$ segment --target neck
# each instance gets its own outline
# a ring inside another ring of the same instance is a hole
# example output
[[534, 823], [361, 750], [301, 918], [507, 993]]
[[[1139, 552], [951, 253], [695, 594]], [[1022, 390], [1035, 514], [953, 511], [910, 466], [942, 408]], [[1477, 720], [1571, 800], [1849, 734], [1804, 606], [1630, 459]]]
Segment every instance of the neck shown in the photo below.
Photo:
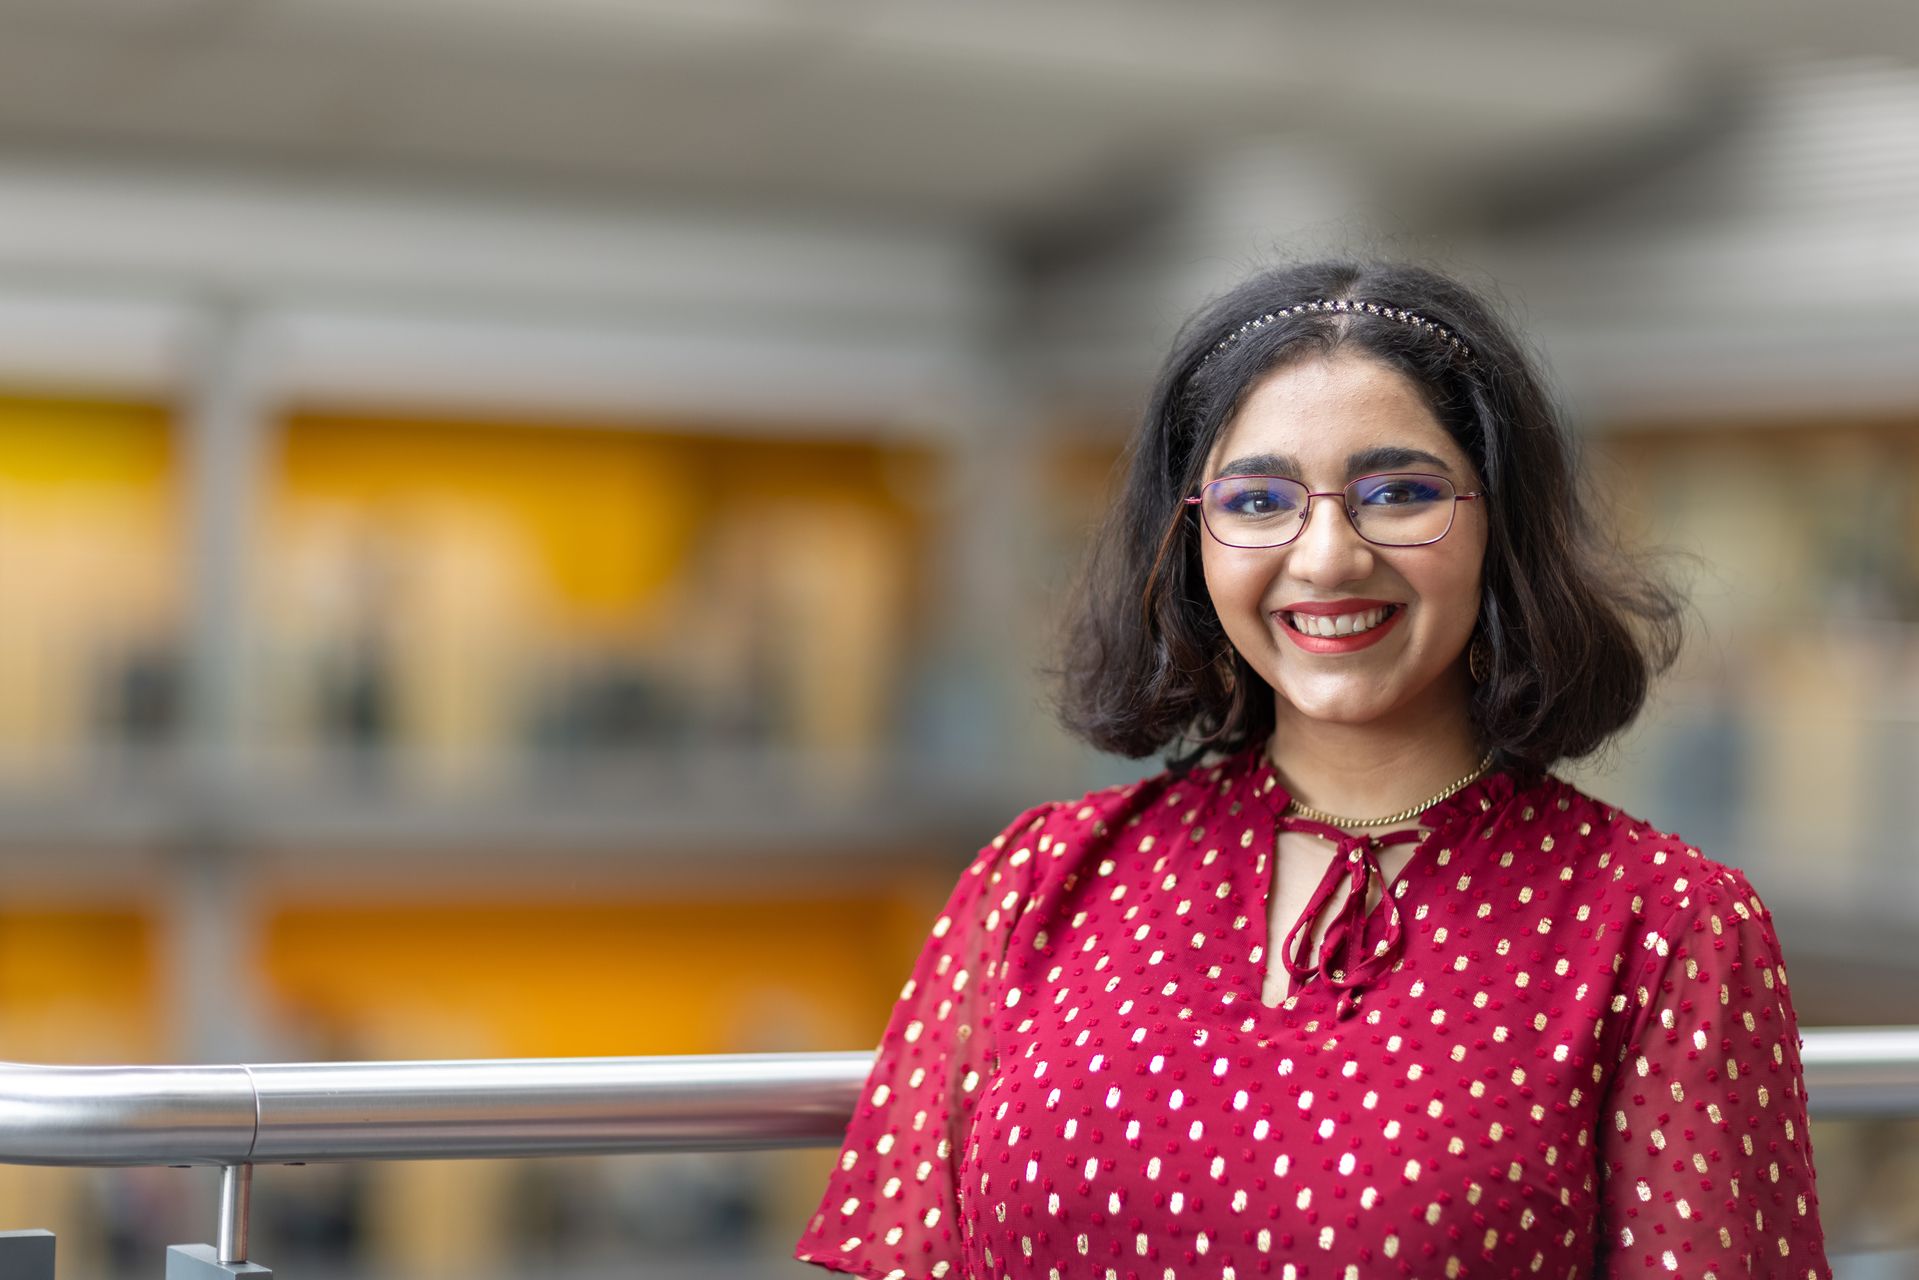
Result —
[[1448, 714], [1395, 716], [1393, 724], [1340, 724], [1307, 719], [1282, 700], [1278, 707], [1277, 728], [1268, 751], [1281, 780], [1298, 803], [1343, 816], [1366, 820], [1417, 805], [1474, 770], [1484, 753], [1464, 708], [1458, 705]]

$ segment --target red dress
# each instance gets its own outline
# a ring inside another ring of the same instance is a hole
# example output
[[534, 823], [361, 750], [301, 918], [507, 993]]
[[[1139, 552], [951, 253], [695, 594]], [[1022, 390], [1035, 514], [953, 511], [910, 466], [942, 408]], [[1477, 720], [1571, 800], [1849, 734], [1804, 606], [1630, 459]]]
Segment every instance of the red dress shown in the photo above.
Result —
[[799, 1259], [866, 1277], [1369, 1280], [1374, 1277], [1829, 1277], [1814, 1186], [1796, 1023], [1771, 918], [1742, 874], [1552, 778], [1490, 774], [1420, 816], [1426, 835], [1370, 915], [1362, 891], [1377, 865], [1364, 841], [1348, 841], [1320, 889], [1337, 900], [1316, 971], [1279, 1007], [1264, 1005], [1270, 860], [1287, 795], [1258, 746], [1219, 763], [1028, 810], [964, 873], [901, 995], [819, 1211], [797, 1246]]

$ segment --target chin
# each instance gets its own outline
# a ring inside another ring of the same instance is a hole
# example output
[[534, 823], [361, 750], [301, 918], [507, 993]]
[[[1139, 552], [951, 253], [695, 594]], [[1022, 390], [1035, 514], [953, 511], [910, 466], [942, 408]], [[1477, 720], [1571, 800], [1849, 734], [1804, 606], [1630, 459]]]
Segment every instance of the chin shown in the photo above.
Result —
[[1365, 724], [1380, 718], [1388, 712], [1388, 703], [1380, 697], [1381, 690], [1350, 691], [1315, 695], [1302, 691], [1298, 693], [1282, 689], [1279, 696], [1301, 717], [1316, 722], [1350, 725]]

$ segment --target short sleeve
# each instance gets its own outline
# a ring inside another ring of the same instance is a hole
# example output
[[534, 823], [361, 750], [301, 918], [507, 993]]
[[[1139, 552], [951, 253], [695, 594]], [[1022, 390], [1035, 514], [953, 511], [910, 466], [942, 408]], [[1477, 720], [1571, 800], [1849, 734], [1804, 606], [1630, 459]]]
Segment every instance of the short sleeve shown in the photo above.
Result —
[[847, 1129], [846, 1140], [820, 1205], [796, 1248], [795, 1257], [830, 1269], [880, 1280], [917, 1280], [965, 1275], [958, 1176], [976, 1103], [997, 1067], [991, 1030], [1010, 932], [1029, 900], [1036, 862], [1034, 845], [1053, 804], [1030, 809], [985, 847], [963, 874], [925, 944], [887, 1024], [873, 1069]]
[[1748, 1278], [1830, 1280], [1818, 1210], [1797, 1024], [1771, 917], [1741, 872], [1715, 866], [1699, 881], [1662, 932], [1649, 933], [1635, 991], [1638, 1005], [1622, 1057], [1601, 1108], [1598, 1153], [1602, 1172], [1599, 1275], [1606, 1278], [1675, 1275], [1692, 1280]]

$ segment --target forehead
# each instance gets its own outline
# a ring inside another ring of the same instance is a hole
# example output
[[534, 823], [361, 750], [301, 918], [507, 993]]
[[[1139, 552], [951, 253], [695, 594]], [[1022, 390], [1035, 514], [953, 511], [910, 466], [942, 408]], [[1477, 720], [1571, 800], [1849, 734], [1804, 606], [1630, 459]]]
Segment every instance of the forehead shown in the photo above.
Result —
[[1398, 448], [1422, 451], [1440, 459], [1461, 476], [1470, 472], [1470, 463], [1462, 449], [1433, 414], [1419, 388], [1404, 375], [1382, 363], [1360, 355], [1343, 353], [1287, 365], [1261, 377], [1209, 452], [1206, 469], [1209, 479], [1229, 460], [1253, 454], [1283, 455], [1298, 460], [1304, 470], [1325, 475], [1343, 471], [1347, 459], [1364, 452]]

